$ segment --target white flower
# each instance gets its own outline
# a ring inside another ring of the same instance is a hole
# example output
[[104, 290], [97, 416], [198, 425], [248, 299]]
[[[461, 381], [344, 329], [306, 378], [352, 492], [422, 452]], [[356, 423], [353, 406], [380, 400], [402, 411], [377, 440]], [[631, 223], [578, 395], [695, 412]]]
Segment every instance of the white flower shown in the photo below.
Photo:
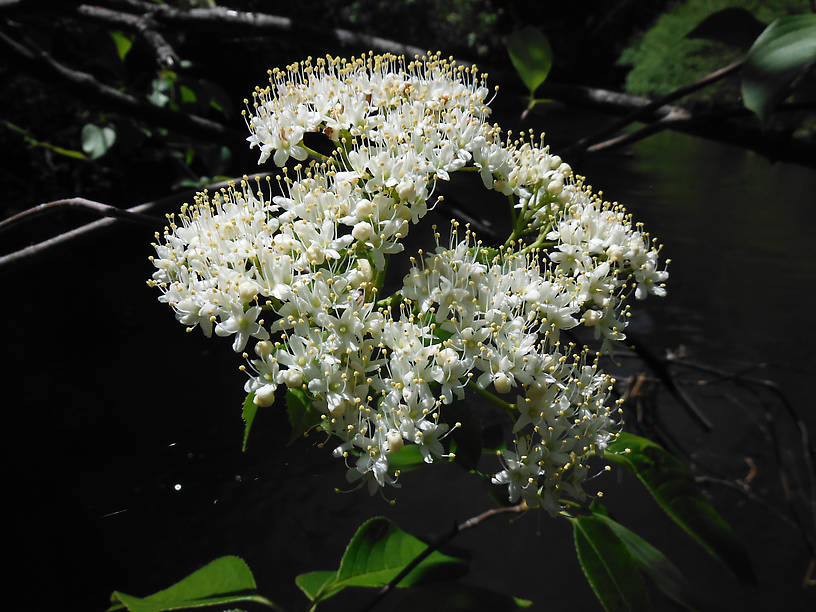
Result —
[[265, 340], [269, 338], [269, 334], [267, 330], [260, 325], [256, 320], [261, 311], [261, 307], [250, 307], [245, 311], [240, 303], [230, 305], [231, 316], [228, 319], [218, 324], [215, 329], [216, 334], [220, 336], [236, 335], [232, 347], [235, 352], [242, 352], [249, 338], [254, 337], [261, 340]]

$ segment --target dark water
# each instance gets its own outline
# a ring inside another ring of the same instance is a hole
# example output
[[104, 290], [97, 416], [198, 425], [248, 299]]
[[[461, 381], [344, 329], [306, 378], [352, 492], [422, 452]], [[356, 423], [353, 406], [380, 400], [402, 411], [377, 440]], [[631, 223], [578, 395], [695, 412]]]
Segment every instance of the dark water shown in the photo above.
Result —
[[[300, 572], [335, 568], [347, 541], [364, 519], [382, 513], [413, 534], [429, 537], [493, 505], [488, 485], [450, 465], [406, 474], [394, 508], [367, 493], [333, 494], [334, 486], [344, 486], [343, 465], [305, 439], [287, 447], [289, 432], [284, 412], [274, 407], [259, 414], [246, 455], [240, 452], [243, 377], [228, 344], [186, 334], [143, 281], [149, 274], [150, 230], [120, 227], [60, 248], [37, 260], [2, 273], [6, 330], [6, 463], [10, 472], [6, 501], [15, 517], [8, 527], [13, 561], [19, 571], [11, 583], [29, 599], [28, 609], [103, 610], [112, 589], [142, 595], [161, 589], [219, 555], [238, 554], [252, 566], [262, 592], [291, 611], [308, 608], [292, 579]], [[815, 363], [813, 353], [814, 243], [816, 172], [788, 165], [774, 165], [750, 153], [667, 132], [637, 145], [630, 154], [612, 154], [574, 163], [607, 198], [621, 201], [665, 243], [665, 253], [673, 260], [668, 298], [651, 300], [635, 311], [633, 327], [656, 353], [684, 345], [690, 359], [732, 371], [767, 364], [758, 374], [779, 382], [806, 422], [816, 429], [811, 387]], [[809, 559], [798, 533], [727, 491], [712, 490], [717, 505], [747, 545], [761, 582], [757, 588], [743, 588], [668, 521], [636, 483], [621, 473], [598, 482], [615, 517], [666, 551], [717, 609], [804, 610], [816, 608], [816, 597], [799, 589]], [[472, 558], [470, 582], [534, 600], [538, 610], [600, 610], [577, 565], [569, 524], [531, 514], [510, 525], [502, 518], [461, 536], [454, 544]], [[697, 461], [739, 474], [746, 454], [757, 457], [764, 493], [775, 496], [770, 447], [739, 389], [700, 395], [700, 403], [716, 426], [713, 434], [705, 434], [667, 397], [663, 416]], [[589, 132], [597, 117], [552, 115], [554, 138]], [[335, 609], [354, 608], [338, 599]]]

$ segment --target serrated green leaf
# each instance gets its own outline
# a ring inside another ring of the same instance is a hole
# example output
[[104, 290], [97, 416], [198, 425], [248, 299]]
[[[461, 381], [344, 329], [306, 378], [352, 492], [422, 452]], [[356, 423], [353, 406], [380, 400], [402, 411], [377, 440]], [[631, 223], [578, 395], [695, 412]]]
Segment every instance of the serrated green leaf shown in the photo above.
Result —
[[[312, 602], [320, 593], [326, 593], [329, 591], [328, 584], [336, 579], [336, 571], [314, 571], [298, 575], [295, 579], [295, 583]], [[324, 594], [324, 599], [329, 596]]]
[[742, 95], [745, 106], [756, 113], [764, 123], [777, 104], [785, 98], [790, 84], [816, 62], [816, 14], [805, 14], [781, 17], [772, 22], [755, 41], [748, 53], [742, 71]]
[[110, 127], [101, 128], [93, 124], [86, 124], [82, 129], [81, 133], [82, 149], [87, 154], [90, 159], [97, 159], [103, 156], [112, 147], [116, 140], [116, 132]]
[[321, 412], [313, 406], [312, 401], [306, 392], [300, 389], [288, 389], [286, 397], [287, 399], [287, 410], [291, 427], [290, 444], [301, 437], [312, 428], [321, 423]]
[[635, 533], [609, 517], [605, 507], [599, 505], [592, 508], [594, 516], [606, 524], [623, 543], [633, 560], [644, 574], [648, 576], [662, 592], [691, 611], [700, 608], [698, 599], [677, 567], [659, 550]]
[[124, 61], [127, 55], [131, 49], [133, 44], [133, 39], [120, 31], [111, 31], [110, 35], [116, 47], [117, 53], [121, 61]]
[[644, 485], [667, 515], [683, 529], [710, 554], [719, 560], [743, 582], [755, 583], [756, 579], [745, 549], [736, 538], [730, 527], [721, 517], [705, 497], [685, 466], [676, 458], [652, 441], [623, 431], [617, 440], [608, 446], [604, 458], [633, 472]]
[[507, 36], [504, 41], [513, 65], [532, 96], [537, 88], [546, 80], [552, 65], [552, 51], [547, 38], [541, 31], [534, 27], [528, 26]]
[[[315, 595], [313, 602], [318, 602], [326, 599], [349, 587], [383, 587], [393, 579], [412, 561], [427, 548], [427, 544], [400, 529], [385, 517], [374, 517], [363, 524], [351, 539], [341, 560], [339, 568], [333, 581], [326, 581]], [[464, 560], [434, 551], [420, 563], [395, 586], [402, 588], [417, 584], [433, 576], [437, 577], [441, 574], [459, 574], [464, 567]], [[310, 578], [315, 584], [321, 576], [316, 575]]]
[[278, 608], [275, 604], [258, 594], [254, 578], [249, 568], [241, 558], [234, 556], [225, 556], [215, 560], [168, 588], [143, 598], [137, 597], [116, 591], [111, 596], [111, 611], [126, 609], [132, 612], [157, 612], [207, 606], [244, 601], [260, 603], [272, 608]]
[[248, 439], [257, 411], [258, 407], [254, 402], [254, 393], [249, 393], [244, 400], [242, 408], [242, 416], [245, 426], [242, 448], [242, 452], [245, 452], [247, 448]]
[[647, 589], [637, 565], [624, 544], [604, 521], [602, 516], [590, 515], [571, 519], [577, 556], [585, 575], [597, 597], [607, 612], [630, 612], [651, 610]]

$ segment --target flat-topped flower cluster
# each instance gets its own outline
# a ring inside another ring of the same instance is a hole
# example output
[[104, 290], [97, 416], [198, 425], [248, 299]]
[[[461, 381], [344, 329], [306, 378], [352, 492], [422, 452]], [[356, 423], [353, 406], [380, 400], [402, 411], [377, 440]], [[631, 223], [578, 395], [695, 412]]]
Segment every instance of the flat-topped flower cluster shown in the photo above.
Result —
[[[582, 325], [593, 328], [604, 348], [625, 337], [629, 296], [664, 295], [667, 273], [658, 260], [659, 248], [619, 205], [603, 202], [549, 149], [527, 137], [512, 141], [490, 122], [484, 74], [436, 54], [412, 59], [374, 54], [348, 60], [330, 57], [304, 61], [270, 73], [269, 86], [256, 89], [245, 113], [252, 147], [260, 148], [260, 161], [315, 160], [283, 170], [276, 183], [244, 180], [214, 193], [204, 191], [174, 216], [155, 245], [153, 284], [189, 331], [199, 326], [205, 335], [232, 336], [234, 350], [245, 355], [246, 389], [257, 406], [271, 406], [281, 385], [304, 395], [321, 414], [320, 428], [337, 443], [333, 453], [347, 462], [349, 480], [367, 482], [371, 490], [397, 482], [399, 473], [389, 467], [389, 457], [407, 444], [416, 445], [429, 464], [446, 456], [441, 440], [458, 425], [444, 422], [445, 406], [463, 397], [469, 385], [492, 399], [513, 418], [514, 449], [501, 452], [493, 483], [508, 485], [510, 499], [557, 512], [565, 496], [581, 500], [589, 456], [600, 455], [618, 428], [615, 404], [608, 401], [612, 379], [598, 368], [598, 355], [565, 340], [561, 332]], [[389, 256], [401, 252], [407, 232], [426, 215], [438, 181], [447, 181], [452, 171], [478, 172], [485, 187], [508, 195], [515, 226], [506, 243], [492, 249], [454, 222], [448, 239], [434, 228], [436, 250], [418, 253], [398, 292], [381, 296]], [[329, 157], [311, 150], [302, 139], [312, 132], [323, 132], [336, 147]]]

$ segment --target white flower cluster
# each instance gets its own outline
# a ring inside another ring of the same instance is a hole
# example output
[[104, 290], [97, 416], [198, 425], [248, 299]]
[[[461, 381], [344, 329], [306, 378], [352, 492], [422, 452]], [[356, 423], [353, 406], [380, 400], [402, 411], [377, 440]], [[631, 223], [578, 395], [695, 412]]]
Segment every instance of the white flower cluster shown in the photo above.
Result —
[[[455, 428], [443, 421], [444, 408], [471, 386], [505, 408], [514, 422], [514, 451], [500, 452], [501, 468], [492, 482], [508, 485], [510, 499], [557, 512], [564, 497], [582, 498], [588, 456], [601, 454], [618, 427], [608, 400], [611, 379], [598, 369], [597, 354], [563, 341], [560, 332], [582, 325], [593, 327], [605, 345], [624, 338], [629, 296], [663, 295], [667, 272], [658, 268], [658, 250], [621, 207], [600, 201], [559, 157], [529, 139], [503, 140], [498, 126], [489, 124], [484, 75], [434, 54], [412, 60], [371, 54], [357, 59], [312, 59], [270, 73], [270, 86], [256, 89], [248, 114], [249, 142], [278, 165], [312, 156], [319, 160], [276, 177], [281, 195], [273, 195], [272, 182], [251, 184], [247, 179], [215, 193], [202, 192], [171, 219], [155, 246], [153, 285], [189, 331], [199, 326], [205, 335], [233, 336], [233, 350], [243, 353], [249, 378], [245, 388], [258, 406], [270, 406], [280, 385], [306, 397], [321, 414], [321, 429], [339, 441], [333, 453], [347, 462], [349, 480], [367, 482], [371, 491], [396, 482], [399, 473], [389, 467], [389, 457], [407, 444], [416, 444], [427, 463], [446, 456], [441, 440]], [[451, 171], [478, 171], [485, 186], [510, 196], [515, 229], [505, 245], [487, 249], [467, 228], [461, 238], [455, 222], [447, 247], [439, 246], [415, 259], [401, 290], [390, 296], [380, 296], [389, 255], [400, 252], [407, 232], [425, 215], [437, 181], [448, 181]], [[322, 132], [336, 144], [331, 157], [312, 151], [302, 140], [307, 132]], [[252, 337], [254, 357], [243, 351]]]

